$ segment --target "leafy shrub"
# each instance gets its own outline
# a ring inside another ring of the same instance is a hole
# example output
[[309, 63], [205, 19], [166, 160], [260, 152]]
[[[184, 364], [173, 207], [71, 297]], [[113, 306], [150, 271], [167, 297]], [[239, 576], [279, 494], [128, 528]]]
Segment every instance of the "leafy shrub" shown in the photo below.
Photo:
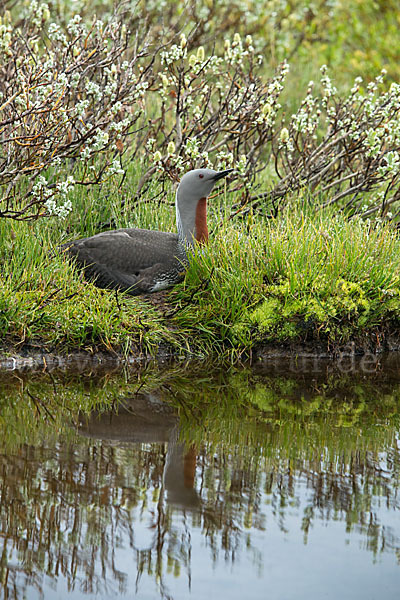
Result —
[[[299, 108], [289, 115], [282, 104], [289, 65], [284, 60], [274, 73], [261, 54], [263, 34], [278, 32], [274, 40], [276, 55], [293, 52], [300, 40], [313, 39], [315, 26], [340, 7], [320, 1], [321, 15], [312, 3], [253, 3], [239, 28], [244, 9], [241, 2], [191, 3], [183, 10], [177, 2], [141, 4], [133, 12], [118, 10], [107, 20], [70, 14], [66, 3], [53, 4], [64, 18], [54, 23], [48, 5], [34, 0], [20, 12], [6, 13], [0, 26], [0, 185], [2, 192], [0, 216], [24, 219], [46, 214], [66, 215], [72, 208], [70, 194], [72, 186], [100, 184], [109, 178], [123, 177], [127, 161], [134, 161], [143, 173], [131, 195], [136, 201], [149, 194], [149, 180], [177, 180], [184, 171], [198, 166], [234, 167], [238, 175], [234, 190], [242, 192], [232, 214], [258, 209], [277, 211], [290, 197], [307, 187], [319, 204], [345, 207], [354, 213], [375, 214], [388, 218], [397, 217], [399, 196], [400, 86], [394, 82], [388, 91], [381, 74], [365, 85], [359, 77], [348, 93], [339, 93], [323, 65], [319, 84], [310, 83]], [[198, 28], [182, 30], [187, 11], [198, 20]], [[262, 189], [258, 176], [264, 171], [270, 176], [269, 190]], [[215, 26], [214, 46], [209, 36], [213, 22]], [[229, 9], [229, 17], [225, 22], [219, 17]]]

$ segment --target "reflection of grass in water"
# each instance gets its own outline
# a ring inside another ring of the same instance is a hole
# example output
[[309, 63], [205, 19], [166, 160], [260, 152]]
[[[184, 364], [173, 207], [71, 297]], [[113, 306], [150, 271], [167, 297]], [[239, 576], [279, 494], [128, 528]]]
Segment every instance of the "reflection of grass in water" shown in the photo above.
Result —
[[376, 426], [389, 424], [394, 428], [400, 425], [400, 386], [364, 382], [352, 376], [341, 378], [333, 375], [321, 382], [278, 376], [263, 377], [254, 375], [250, 370], [233, 370], [217, 382], [202, 383], [203, 389], [198, 389], [196, 382], [182, 382], [174, 403], [186, 407], [180, 412], [182, 426], [185, 437], [201, 442], [205, 437], [217, 444], [262, 445], [267, 454], [270, 446], [277, 446], [289, 456], [316, 446], [331, 448], [333, 452], [365, 448], [373, 448], [375, 444], [393, 444], [394, 429]]
[[[29, 377], [7, 375], [0, 379], [0, 425], [4, 445], [26, 442], [32, 443], [50, 433], [57, 434], [76, 421], [79, 413], [89, 414], [94, 410], [103, 412], [113, 408], [117, 410], [120, 401], [137, 393], [153, 392], [176, 408], [180, 418], [183, 437], [199, 443], [206, 439], [214, 444], [262, 446], [263, 452], [268, 454], [270, 446], [279, 446], [282, 452], [289, 457], [301, 451], [308, 452], [314, 446], [327, 448], [333, 453], [393, 444], [394, 429], [399, 423], [400, 384], [375, 383], [352, 375], [340, 377], [332, 375], [319, 380], [278, 375], [257, 375], [249, 369], [214, 369], [201, 364], [197, 366], [179, 366], [158, 370], [152, 365], [142, 371], [127, 369], [125, 373], [85, 374], [36, 374]], [[377, 425], [389, 424], [389, 428]]]

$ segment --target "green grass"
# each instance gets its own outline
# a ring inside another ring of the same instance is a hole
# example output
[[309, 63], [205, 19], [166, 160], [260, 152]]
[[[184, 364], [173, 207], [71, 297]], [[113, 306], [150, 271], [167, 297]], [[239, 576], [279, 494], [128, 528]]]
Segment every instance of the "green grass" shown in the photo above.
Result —
[[397, 332], [400, 320], [400, 243], [396, 234], [386, 225], [348, 218], [342, 213], [335, 214], [328, 210], [314, 211], [307, 198], [294, 200], [276, 220], [250, 214], [241, 219], [228, 220], [229, 208], [236, 198], [220, 196], [209, 201], [211, 241], [208, 247], [197, 247], [184, 282], [167, 293], [165, 307], [157, 308], [147, 299], [101, 290], [83, 280], [74, 267], [54, 250], [59, 242], [100, 231], [102, 223], [111, 222], [113, 227], [129, 225], [174, 230], [173, 192], [160, 205], [146, 204], [130, 205], [129, 182], [134, 172], [128, 175], [121, 190], [109, 183], [100, 190], [76, 190], [73, 199], [74, 210], [66, 221], [43, 219], [28, 223], [0, 220], [1, 285], [0, 290], [0, 337], [4, 348], [23, 349], [26, 345], [59, 352], [78, 350], [155, 354], [166, 344], [176, 353], [238, 357], [263, 344], [321, 342], [332, 348], [378, 331], [384, 335]]

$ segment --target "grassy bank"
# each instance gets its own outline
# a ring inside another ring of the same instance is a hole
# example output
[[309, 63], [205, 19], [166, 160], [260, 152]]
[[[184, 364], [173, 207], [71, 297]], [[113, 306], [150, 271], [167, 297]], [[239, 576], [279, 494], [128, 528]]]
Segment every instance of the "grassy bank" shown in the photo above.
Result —
[[120, 226], [154, 227], [165, 230], [174, 230], [173, 192], [155, 211], [154, 205], [140, 204], [137, 209], [121, 208], [120, 198], [129, 193], [127, 188], [114, 191], [110, 188], [78, 194], [72, 199], [76, 209], [62, 223], [55, 217], [24, 223], [0, 220], [1, 247], [0, 332], [3, 347], [17, 351], [28, 347], [63, 353], [76, 350], [156, 354], [164, 347], [177, 354], [215, 354], [236, 357], [272, 344], [297, 345], [322, 345], [333, 350], [351, 341], [370, 340], [371, 348], [384, 343], [385, 336], [398, 334], [400, 313], [400, 241], [390, 226], [334, 213], [327, 209], [315, 211], [306, 197], [298, 198], [275, 219], [249, 214], [241, 219], [228, 219], [230, 208], [235, 199], [223, 193], [209, 201], [211, 241], [208, 248], [197, 248], [183, 283], [159, 296], [135, 297], [100, 289], [83, 280], [79, 272], [54, 250], [60, 242], [100, 230], [105, 223]]

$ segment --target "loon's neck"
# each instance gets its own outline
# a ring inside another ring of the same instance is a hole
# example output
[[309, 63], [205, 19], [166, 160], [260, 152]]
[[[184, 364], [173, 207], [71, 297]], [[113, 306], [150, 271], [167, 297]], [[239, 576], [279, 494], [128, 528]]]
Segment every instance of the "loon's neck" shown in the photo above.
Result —
[[205, 244], [208, 240], [207, 215], [207, 199], [203, 197], [191, 203], [184, 203], [179, 197], [177, 192], [176, 199], [176, 218], [179, 241], [189, 247], [193, 247], [195, 241]]

